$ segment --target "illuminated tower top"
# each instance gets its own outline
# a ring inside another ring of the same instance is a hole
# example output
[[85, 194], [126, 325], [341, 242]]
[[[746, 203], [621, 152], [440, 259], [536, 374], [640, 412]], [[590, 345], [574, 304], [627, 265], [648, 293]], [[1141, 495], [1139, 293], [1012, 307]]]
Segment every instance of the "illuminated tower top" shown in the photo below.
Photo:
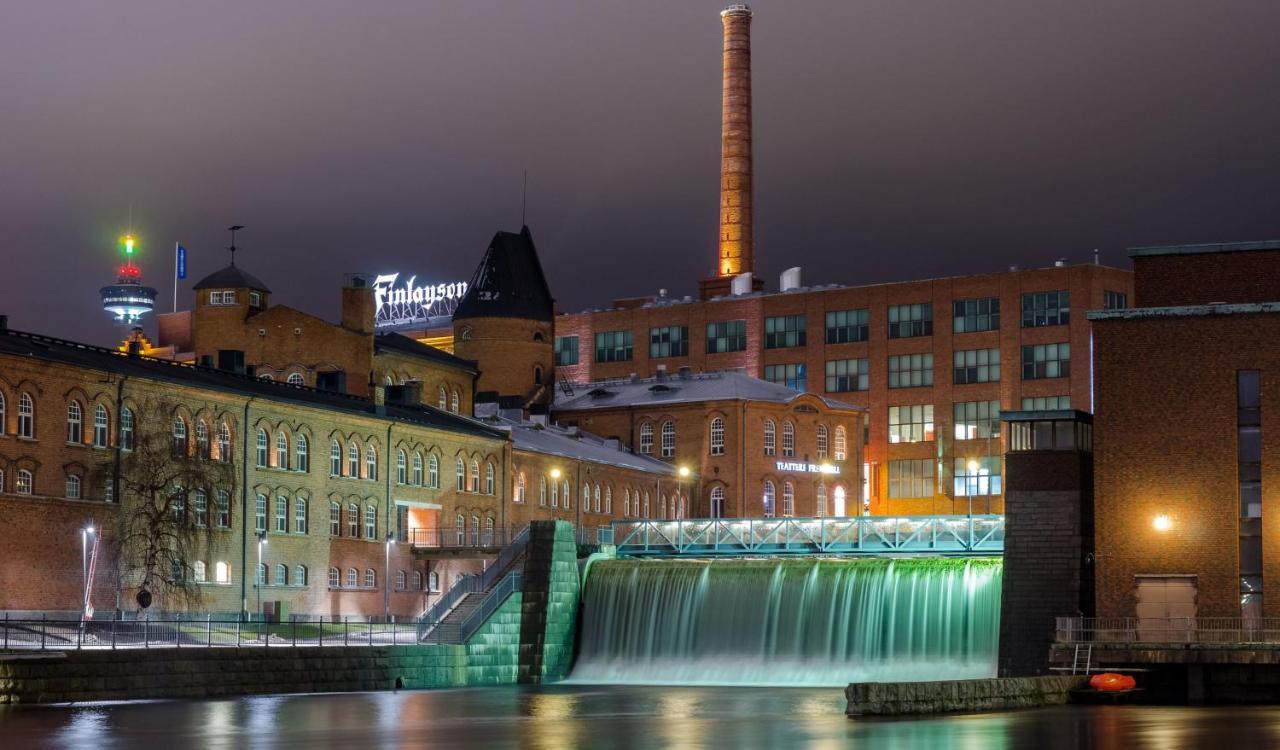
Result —
[[142, 285], [140, 268], [134, 263], [136, 239], [130, 234], [122, 238], [121, 243], [123, 262], [119, 267], [115, 284], [103, 287], [100, 291], [103, 309], [112, 314], [115, 322], [120, 325], [135, 327], [141, 323], [142, 316], [153, 310], [157, 294], [156, 289]]

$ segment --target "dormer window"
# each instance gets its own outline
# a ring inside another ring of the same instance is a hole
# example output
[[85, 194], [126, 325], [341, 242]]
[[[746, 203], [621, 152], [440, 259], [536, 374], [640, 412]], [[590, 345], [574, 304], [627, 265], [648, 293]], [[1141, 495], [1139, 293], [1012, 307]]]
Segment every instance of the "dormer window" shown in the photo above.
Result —
[[252, 290], [249, 294], [249, 303], [251, 307], [261, 307], [261, 293]]
[[209, 297], [209, 304], [221, 306], [236, 304], [236, 291], [211, 291]]

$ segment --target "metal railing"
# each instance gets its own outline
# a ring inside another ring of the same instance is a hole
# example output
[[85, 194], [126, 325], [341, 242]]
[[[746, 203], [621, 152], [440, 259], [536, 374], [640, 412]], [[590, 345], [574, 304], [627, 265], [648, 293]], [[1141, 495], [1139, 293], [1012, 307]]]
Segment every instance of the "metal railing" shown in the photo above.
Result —
[[468, 527], [413, 528], [401, 530], [397, 535], [397, 540], [401, 543], [406, 543], [417, 549], [492, 549], [506, 546], [514, 541], [523, 533], [527, 533], [527, 526], [505, 528], [483, 529]]
[[878, 516], [793, 518], [655, 520], [624, 520], [611, 523], [618, 554], [628, 556], [783, 554], [813, 554], [817, 553], [859, 555], [898, 554], [966, 554], [997, 555], [1003, 553], [1005, 520], [1003, 515], [965, 515], [895, 517]]
[[1280, 618], [1272, 617], [1243, 618], [1239, 617], [1106, 618], [1058, 617], [1056, 621], [1055, 640], [1060, 645], [1070, 645], [1079, 643], [1100, 644], [1140, 644], [1163, 645], [1210, 644], [1266, 644], [1280, 646]]
[[254, 647], [351, 646], [380, 646], [417, 643], [418, 625], [414, 622], [399, 623], [347, 618], [324, 618], [275, 622], [217, 619], [213, 617], [90, 621], [75, 619], [20, 619], [6, 616], [0, 623], [0, 649], [57, 651], [91, 649]]
[[430, 633], [440, 637], [448, 615], [468, 594], [488, 591], [526, 552], [529, 529], [527, 525], [519, 529], [514, 535], [511, 543], [502, 549], [494, 561], [481, 574], [462, 575], [447, 592], [418, 618], [418, 631], [419, 639], [425, 639]]
[[464, 642], [472, 636], [513, 593], [520, 590], [523, 575], [519, 572], [512, 572], [500, 580], [486, 595], [482, 601], [460, 625], [459, 642]]

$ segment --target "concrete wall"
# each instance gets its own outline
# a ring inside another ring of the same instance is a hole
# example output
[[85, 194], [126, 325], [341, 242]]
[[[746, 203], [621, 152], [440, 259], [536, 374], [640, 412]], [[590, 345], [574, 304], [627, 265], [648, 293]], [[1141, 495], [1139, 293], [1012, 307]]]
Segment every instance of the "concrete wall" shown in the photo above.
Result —
[[1003, 710], [1062, 704], [1068, 702], [1070, 690], [1086, 685], [1088, 678], [1082, 675], [984, 679], [907, 683], [853, 683], [846, 687], [847, 716], [901, 715]]

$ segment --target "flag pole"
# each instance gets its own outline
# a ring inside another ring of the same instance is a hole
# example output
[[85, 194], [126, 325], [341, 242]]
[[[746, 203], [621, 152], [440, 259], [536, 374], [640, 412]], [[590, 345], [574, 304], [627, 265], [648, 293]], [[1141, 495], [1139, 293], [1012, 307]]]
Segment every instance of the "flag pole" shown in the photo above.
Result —
[[174, 280], [173, 293], [173, 312], [176, 313], [177, 303], [178, 272], [180, 242], [175, 242]]

